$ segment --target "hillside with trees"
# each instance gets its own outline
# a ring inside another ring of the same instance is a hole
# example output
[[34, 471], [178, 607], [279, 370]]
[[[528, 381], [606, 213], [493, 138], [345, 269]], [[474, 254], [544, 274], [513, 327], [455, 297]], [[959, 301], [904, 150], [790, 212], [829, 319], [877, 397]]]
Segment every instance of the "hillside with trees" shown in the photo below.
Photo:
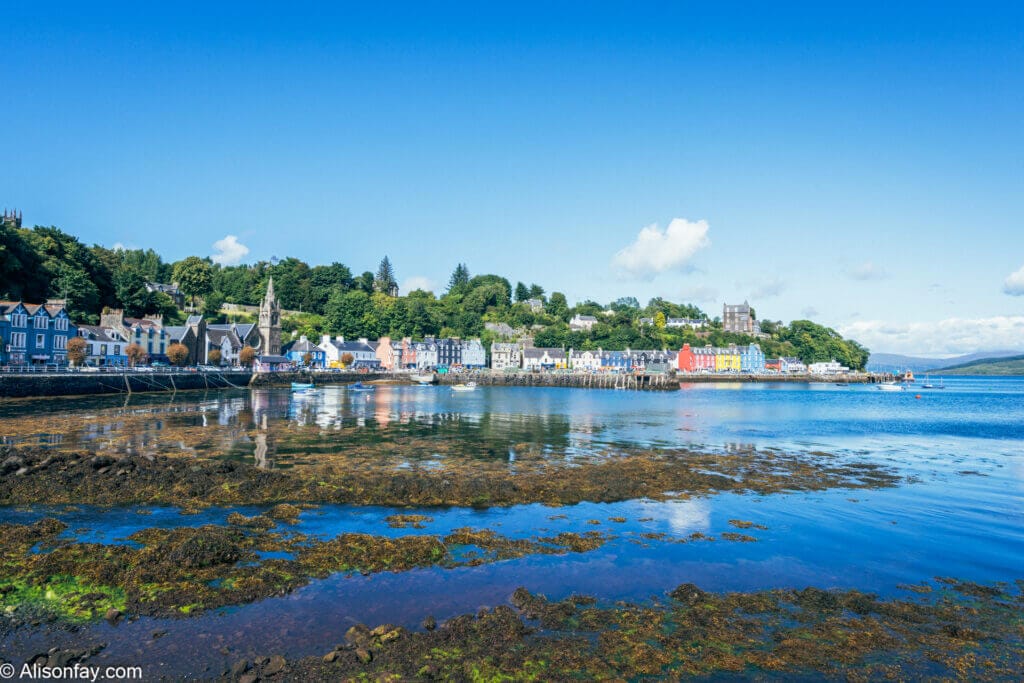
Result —
[[[634, 297], [623, 297], [607, 304], [587, 300], [571, 306], [564, 295], [535, 283], [515, 282], [497, 274], [472, 274], [466, 264], [456, 264], [444, 293], [415, 290], [398, 296], [396, 269], [386, 255], [375, 270], [357, 274], [341, 262], [312, 266], [294, 257], [226, 267], [194, 255], [169, 264], [151, 249], [110, 249], [82, 244], [78, 239], [54, 227], [16, 228], [0, 225], [0, 296], [31, 301], [64, 297], [75, 321], [94, 324], [105, 307], [123, 307], [129, 317], [160, 313], [169, 324], [184, 318], [167, 294], [147, 291], [146, 282], [177, 283], [188, 304], [212, 319], [225, 320], [224, 303], [258, 306], [271, 276], [282, 307], [291, 313], [282, 318], [284, 332], [316, 338], [323, 334], [373, 338], [443, 336], [480, 337], [486, 346], [497, 337], [484, 323], [505, 323], [523, 335], [533, 336], [535, 345], [581, 349], [678, 348], [686, 342], [696, 346], [759, 343], [768, 357], [795, 356], [807, 363], [834, 359], [852, 368], [863, 369], [869, 356], [866, 349], [829, 328], [802, 319], [788, 324], [762, 320], [763, 338], [724, 332], [719, 321], [693, 305], [654, 298], [643, 305]], [[702, 331], [666, 327], [667, 318], [705, 318], [709, 325]], [[594, 315], [598, 321], [590, 331], [571, 331], [568, 323], [575, 314]], [[232, 317], [247, 320], [244, 313]]]

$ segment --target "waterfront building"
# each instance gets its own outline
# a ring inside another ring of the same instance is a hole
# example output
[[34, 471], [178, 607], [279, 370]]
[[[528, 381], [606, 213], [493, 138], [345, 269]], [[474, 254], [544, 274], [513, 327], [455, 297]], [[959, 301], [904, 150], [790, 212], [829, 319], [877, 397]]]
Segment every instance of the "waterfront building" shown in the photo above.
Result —
[[751, 334], [755, 333], [754, 319], [751, 313], [751, 308], [746, 300], [743, 304], [735, 305], [724, 304], [722, 322], [724, 331], [736, 333]]
[[726, 348], [720, 348], [716, 349], [715, 358], [715, 372], [741, 372], [741, 357], [738, 349], [734, 344]]
[[524, 303], [530, 308], [531, 312], [535, 313], [544, 312], [544, 303], [542, 299], [536, 298], [529, 298]]
[[86, 340], [86, 357], [85, 364], [98, 367], [111, 366], [123, 366], [127, 364], [128, 358], [125, 352], [128, 342], [119, 335], [116, 331], [99, 326], [85, 325], [77, 325], [78, 336]]
[[586, 350], [578, 351], [570, 350], [569, 355], [569, 365], [573, 370], [590, 371], [597, 371], [601, 369], [603, 353], [601, 349], [595, 350]]
[[440, 367], [450, 368], [462, 365], [462, 353], [463, 347], [460, 339], [456, 338], [450, 338], [436, 339], [430, 338], [437, 345], [437, 366]]
[[415, 368], [419, 371], [426, 371], [435, 369], [438, 363], [437, 345], [433, 339], [428, 339], [422, 342], [413, 342], [412, 345], [415, 355]]
[[[321, 369], [326, 367], [326, 353], [323, 349], [309, 341], [306, 335], [301, 335], [299, 339], [288, 344], [283, 348], [282, 355], [297, 366]], [[306, 356], [309, 353], [310, 359], [307, 365]]]
[[741, 372], [758, 373], [763, 372], [765, 368], [765, 356], [758, 344], [752, 343], [740, 349]]
[[510, 368], [520, 368], [522, 364], [522, 356], [520, 344], [512, 342], [492, 342], [491, 349], [491, 368], [497, 370], [502, 370]]
[[32, 304], [19, 301], [0, 301], [0, 362], [12, 365], [67, 365], [67, 342], [70, 337], [77, 336], [77, 327], [71, 323], [64, 300], [51, 299], [44, 304]]
[[294, 369], [294, 365], [290, 359], [281, 355], [260, 355], [255, 358], [254, 366], [257, 373], [290, 371]]
[[594, 316], [577, 314], [569, 321], [569, 328], [573, 331], [590, 331], [597, 322], [597, 318]]
[[477, 369], [486, 367], [486, 350], [479, 339], [471, 339], [462, 342], [461, 359], [463, 367]]
[[607, 351], [602, 353], [601, 358], [601, 369], [614, 372], [628, 372], [631, 368], [631, 358], [629, 350], [625, 351]]
[[[167, 347], [174, 342], [164, 325], [162, 316], [156, 315], [144, 318], [125, 318], [122, 309], [106, 309], [101, 313], [100, 322], [100, 327], [114, 331], [129, 344], [137, 344], [149, 355], [149, 361], [168, 362], [166, 351]], [[189, 363], [194, 363], [198, 352], [198, 347], [194, 345], [190, 348], [190, 356]]]
[[765, 363], [765, 370], [770, 371], [779, 372], [781, 369], [781, 359], [777, 358], [773, 359], [767, 359]]
[[392, 371], [397, 368], [401, 368], [401, 342], [394, 342], [390, 337], [386, 336], [380, 338], [376, 344], [370, 342], [369, 345], [374, 348], [376, 357], [380, 362], [381, 367], [385, 370]]
[[791, 357], [784, 357], [779, 359], [780, 361], [780, 372], [787, 373], [804, 373], [808, 370], [805, 365], [799, 358]]
[[351, 368], [380, 368], [380, 362], [373, 347], [371, 347], [366, 339], [362, 338], [357, 341], [346, 341], [343, 336], [338, 336], [333, 339], [328, 335], [323, 335], [318, 346], [324, 353], [324, 357], [328, 367], [337, 368], [342, 368], [342, 358], [346, 353], [351, 354], [353, 358]]
[[827, 362], [819, 362], [810, 364], [807, 368], [808, 373], [818, 375], [832, 375], [845, 374], [849, 372], [849, 369], [833, 359]]
[[568, 366], [568, 360], [566, 352], [560, 348], [543, 348], [532, 347], [523, 350], [523, 367], [527, 370], [540, 370], [563, 369]]
[[416, 348], [410, 337], [404, 337], [401, 341], [401, 364], [404, 369], [415, 369], [417, 365]]

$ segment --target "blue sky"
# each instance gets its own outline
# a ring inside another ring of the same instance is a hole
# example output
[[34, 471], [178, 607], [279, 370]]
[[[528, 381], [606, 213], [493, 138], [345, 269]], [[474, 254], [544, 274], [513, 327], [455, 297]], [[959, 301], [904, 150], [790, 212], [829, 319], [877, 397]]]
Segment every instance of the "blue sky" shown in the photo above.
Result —
[[843, 330], [877, 350], [936, 354], [1024, 346], [1024, 11], [1011, 3], [858, 5], [843, 9], [798, 4], [728, 5], [549, 3], [498, 6], [397, 4], [386, 10], [295, 2], [284, 11], [252, 2], [210, 9], [206, 3], [153, 9], [142, 3], [33, 3], [0, 7], [7, 40], [0, 64], [0, 91], [6, 95], [0, 134], [0, 204], [22, 208], [27, 222], [59, 225], [90, 243], [153, 247], [170, 259], [216, 253], [213, 243], [230, 235], [248, 250], [244, 262], [291, 254], [316, 264], [338, 260], [361, 272], [389, 254], [401, 281], [443, 285], [456, 262], [567, 293], [570, 300], [657, 296], [696, 302], [714, 315], [725, 301], [749, 299], [762, 317], [787, 320], [808, 316]]

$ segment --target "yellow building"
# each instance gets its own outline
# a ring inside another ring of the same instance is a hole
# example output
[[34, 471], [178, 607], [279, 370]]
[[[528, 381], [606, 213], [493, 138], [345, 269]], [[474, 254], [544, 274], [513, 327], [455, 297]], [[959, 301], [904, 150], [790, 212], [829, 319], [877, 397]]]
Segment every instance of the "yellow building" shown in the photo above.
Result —
[[715, 371], [720, 372], [733, 371], [740, 372], [741, 368], [741, 356], [738, 349], [734, 347], [722, 348], [716, 349], [715, 360]]

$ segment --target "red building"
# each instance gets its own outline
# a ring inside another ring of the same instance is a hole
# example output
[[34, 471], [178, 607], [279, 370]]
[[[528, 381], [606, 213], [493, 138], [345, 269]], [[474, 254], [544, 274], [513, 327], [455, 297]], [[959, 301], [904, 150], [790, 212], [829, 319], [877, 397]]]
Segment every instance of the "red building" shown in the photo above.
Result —
[[677, 359], [677, 367], [679, 371], [688, 372], [715, 371], [715, 351], [711, 346], [692, 348], [687, 342], [679, 352]]

